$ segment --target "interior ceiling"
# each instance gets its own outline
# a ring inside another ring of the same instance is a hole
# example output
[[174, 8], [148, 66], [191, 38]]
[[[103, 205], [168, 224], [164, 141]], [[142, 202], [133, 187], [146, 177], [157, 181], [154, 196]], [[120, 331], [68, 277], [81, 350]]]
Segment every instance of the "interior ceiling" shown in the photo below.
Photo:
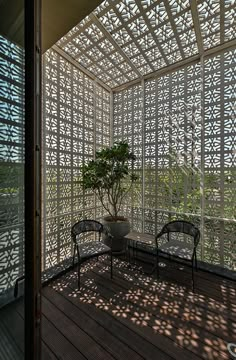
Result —
[[15, 43], [20, 44], [18, 45], [23, 46], [24, 38], [24, 34], [23, 30], [24, 24], [24, 0], [0, 0], [0, 34], [7, 37], [7, 38]]
[[100, 80], [112, 89], [136, 79], [141, 78], [160, 69], [186, 59], [197, 54], [201, 55], [207, 50], [230, 41], [235, 38], [236, 30], [236, 0], [106, 0], [92, 12], [56, 43], [60, 48]]
[[71, 29], [79, 22], [98, 6], [103, 1], [99, 0], [42, 0], [42, 51], [44, 52], [48, 49], [54, 44]]
[[[103, 1], [99, 0], [42, 0], [42, 51], [44, 52], [54, 44], [71, 29], [99, 5]], [[24, 38], [24, 0], [0, 0], [0, 34], [1, 34], [21, 46], [23, 46]]]

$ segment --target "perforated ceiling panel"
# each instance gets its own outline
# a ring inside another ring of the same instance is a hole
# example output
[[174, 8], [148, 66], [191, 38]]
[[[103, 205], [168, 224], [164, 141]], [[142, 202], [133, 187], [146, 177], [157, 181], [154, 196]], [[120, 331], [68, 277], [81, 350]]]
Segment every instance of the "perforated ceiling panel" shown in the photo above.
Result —
[[164, 67], [185, 59], [233, 39], [236, 32], [235, 24], [236, 8], [235, 0], [168, 0], [164, 1], [156, 0], [110, 0], [103, 3], [89, 16], [73, 29], [56, 44], [102, 81], [112, 88], [131, 81], [137, 78], [141, 78]]

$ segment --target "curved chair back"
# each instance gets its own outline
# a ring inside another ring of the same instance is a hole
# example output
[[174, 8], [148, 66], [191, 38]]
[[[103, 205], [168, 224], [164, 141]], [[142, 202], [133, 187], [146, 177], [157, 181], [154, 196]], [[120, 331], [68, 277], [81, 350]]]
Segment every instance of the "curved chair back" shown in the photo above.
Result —
[[101, 234], [103, 231], [103, 224], [95, 220], [82, 220], [74, 224], [71, 230], [72, 238], [75, 244], [76, 242], [77, 235], [79, 237], [80, 234], [87, 232], [98, 232], [99, 234], [99, 242], [101, 238]]
[[177, 232], [186, 234], [191, 236], [194, 238], [194, 242], [195, 248], [198, 244], [200, 239], [200, 232], [198, 228], [193, 224], [187, 221], [181, 220], [174, 220], [176, 221], [172, 221], [163, 226], [162, 230], [161, 231], [157, 236], [156, 238], [158, 238], [164, 234], [167, 234], [168, 236], [168, 241], [169, 239], [169, 233], [173, 232]]

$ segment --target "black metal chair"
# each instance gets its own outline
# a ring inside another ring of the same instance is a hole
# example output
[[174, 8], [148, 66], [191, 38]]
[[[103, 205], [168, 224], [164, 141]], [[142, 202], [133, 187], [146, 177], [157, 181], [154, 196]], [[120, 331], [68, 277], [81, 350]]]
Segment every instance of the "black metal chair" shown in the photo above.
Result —
[[[80, 290], [80, 270], [82, 262], [83, 262], [92, 258], [97, 257], [97, 258], [101, 255], [110, 254], [111, 264], [111, 279], [112, 277], [112, 254], [111, 247], [106, 246], [101, 240], [101, 236], [103, 232], [108, 238], [109, 236], [112, 242], [112, 237], [109, 233], [107, 229], [104, 225], [97, 221], [93, 220], [82, 220], [73, 225], [71, 232], [72, 239], [74, 244], [73, 261], [73, 268], [75, 264], [75, 254], [77, 249], [78, 263], [78, 287]], [[90, 240], [83, 243], [79, 240], [81, 240], [81, 234], [87, 232], [93, 232], [98, 233], [100, 239], [96, 240]]]
[[[161, 231], [156, 237], [156, 260], [157, 278], [159, 278], [159, 253], [164, 253], [169, 255], [169, 259], [172, 256], [184, 259], [192, 262], [192, 278], [193, 292], [194, 290], [194, 261], [196, 270], [197, 270], [197, 258], [196, 251], [200, 238], [200, 232], [198, 228], [193, 224], [189, 222], [181, 220], [177, 220], [168, 223], [163, 227]], [[180, 233], [188, 235], [193, 238], [191, 241], [181, 240], [178, 239], [178, 236], [171, 235], [171, 233]], [[164, 235], [167, 234], [167, 242], [163, 242], [162, 244], [158, 244], [158, 239]]]

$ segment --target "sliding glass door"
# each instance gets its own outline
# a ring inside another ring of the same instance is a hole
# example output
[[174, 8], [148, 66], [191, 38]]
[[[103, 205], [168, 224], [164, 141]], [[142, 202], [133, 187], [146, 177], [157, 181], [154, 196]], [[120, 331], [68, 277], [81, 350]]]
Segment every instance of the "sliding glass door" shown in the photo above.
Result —
[[[40, 179], [39, 175], [40, 153], [35, 147], [39, 135], [38, 130], [40, 126], [40, 64], [41, 60], [40, 49], [40, 25], [39, 21], [40, 9], [38, 1], [20, 0], [0, 1], [0, 162], [0, 340], [0, 359], [35, 359], [40, 357], [40, 246], [39, 217], [35, 210], [40, 207]], [[32, 36], [25, 37], [26, 32]], [[27, 315], [25, 311], [25, 305], [27, 309]]]

